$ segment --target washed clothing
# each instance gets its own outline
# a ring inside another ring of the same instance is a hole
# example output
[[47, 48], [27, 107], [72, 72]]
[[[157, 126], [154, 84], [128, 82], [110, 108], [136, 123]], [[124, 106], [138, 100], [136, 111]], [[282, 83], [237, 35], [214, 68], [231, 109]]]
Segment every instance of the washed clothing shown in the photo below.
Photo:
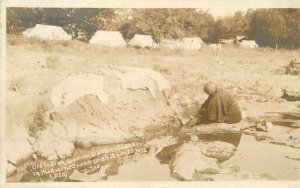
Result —
[[209, 96], [209, 97], [203, 104], [200, 110], [200, 117], [199, 122], [208, 123], [212, 122], [227, 123], [231, 124], [240, 122], [242, 118], [241, 112], [236, 101], [235, 101], [233, 96], [230, 93], [223, 89], [219, 89], [214, 95]]

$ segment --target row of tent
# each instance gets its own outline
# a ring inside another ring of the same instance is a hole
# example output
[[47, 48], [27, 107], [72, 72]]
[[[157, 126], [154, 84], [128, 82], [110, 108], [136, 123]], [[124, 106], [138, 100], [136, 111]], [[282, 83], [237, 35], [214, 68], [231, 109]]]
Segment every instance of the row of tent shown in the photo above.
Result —
[[[89, 42], [91, 44], [95, 44], [103, 46], [114, 47], [124, 47], [128, 45], [141, 48], [155, 48], [159, 46], [164, 48], [175, 49], [196, 50], [200, 49], [203, 43], [202, 39], [200, 37], [184, 38], [177, 40], [173, 40], [165, 39], [160, 42], [160, 44], [155, 43], [150, 35], [143, 35], [135, 34], [133, 38], [127, 43], [124, 39], [122, 35], [119, 31], [100, 31], [102, 30], [96, 32]], [[36, 24], [36, 26], [28, 29], [21, 33], [26, 37], [30, 37], [28, 38], [34, 37], [43, 39], [48, 40], [70, 40], [73, 38], [65, 32], [62, 27], [49, 25]]]
[[235, 36], [234, 38], [226, 39], [220, 39], [219, 43], [221, 44], [225, 44], [234, 45], [244, 48], [257, 48], [259, 47], [257, 43], [253, 40], [248, 40], [248, 37], [246, 36]]
[[[127, 43], [124, 39], [122, 35], [119, 31], [100, 31], [102, 30], [96, 32], [89, 42], [90, 44], [94, 44], [103, 46], [114, 47], [124, 47], [128, 45], [141, 48], [156, 48], [159, 46], [163, 48], [174, 49], [192, 50], [196, 50], [201, 49], [203, 42], [201, 38], [197, 37], [183, 38], [179, 40], [163, 39], [159, 44], [155, 43], [150, 35], [141, 35], [137, 34]], [[25, 30], [22, 34], [27, 37], [35, 37], [47, 40], [72, 40], [72, 37], [65, 32], [62, 27], [49, 25], [36, 24], [36, 26], [32, 28]], [[241, 47], [246, 48], [257, 48], [258, 46], [255, 41], [251, 40], [245, 40], [249, 38], [243, 36], [237, 36], [232, 39], [220, 39], [220, 44], [234, 44]]]

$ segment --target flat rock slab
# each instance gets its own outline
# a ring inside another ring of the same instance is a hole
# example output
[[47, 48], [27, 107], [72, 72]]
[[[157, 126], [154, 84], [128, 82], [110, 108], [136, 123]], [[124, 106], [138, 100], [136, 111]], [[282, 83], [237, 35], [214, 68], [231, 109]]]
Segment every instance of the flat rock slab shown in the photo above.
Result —
[[225, 142], [215, 141], [214, 142], [210, 142], [205, 144], [202, 144], [202, 152], [205, 156], [217, 159], [220, 162], [227, 160], [235, 154], [236, 148], [231, 144]]
[[222, 132], [223, 133], [234, 133], [241, 132], [241, 130], [245, 128], [250, 126], [249, 123], [245, 122], [239, 122], [241, 123], [233, 124], [217, 123], [205, 124], [197, 125], [190, 128], [188, 127], [183, 127], [180, 131], [179, 133], [192, 133], [205, 134], [218, 133]]
[[271, 130], [267, 132], [262, 132], [258, 131], [248, 130], [243, 131], [244, 134], [253, 135], [256, 139], [257, 140], [265, 140], [270, 142], [271, 143], [275, 144], [288, 146], [300, 149], [300, 129], [298, 128], [291, 128], [279, 126], [273, 126]]
[[209, 175], [218, 173], [220, 170], [219, 162], [225, 161], [235, 154], [236, 148], [231, 144], [219, 141], [209, 142], [195, 141], [197, 142], [191, 142], [185, 143], [180, 146], [175, 151], [175, 153], [171, 162], [171, 169], [172, 175], [178, 179], [183, 180], [205, 180]]
[[191, 143], [186, 143], [181, 146], [176, 153], [172, 161], [171, 166], [171, 170], [172, 176], [178, 179], [183, 180], [195, 180], [194, 176], [196, 173], [205, 174], [218, 173], [220, 169], [216, 159], [207, 157], [206, 156], [202, 154], [202, 150], [197, 144]]

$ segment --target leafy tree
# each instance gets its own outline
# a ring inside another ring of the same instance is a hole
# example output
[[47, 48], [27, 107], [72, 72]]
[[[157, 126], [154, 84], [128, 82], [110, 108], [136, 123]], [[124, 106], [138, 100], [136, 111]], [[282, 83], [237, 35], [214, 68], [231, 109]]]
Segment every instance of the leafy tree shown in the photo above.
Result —
[[291, 9], [283, 9], [282, 12], [283, 16], [285, 17], [287, 30], [287, 35], [284, 41], [282, 41], [282, 45], [293, 47], [300, 47], [300, 9], [293, 9], [289, 8]]
[[250, 20], [248, 15], [249, 14], [241, 11], [239, 11], [235, 13], [234, 16], [228, 16], [224, 18], [220, 19], [219, 19], [216, 21], [214, 29], [215, 29], [213, 34], [211, 35], [211, 39], [212, 37], [214, 41], [218, 41], [218, 39], [223, 38], [232, 38], [236, 36], [237, 35], [246, 35], [248, 31], [250, 22]]
[[114, 9], [108, 9], [80, 8], [76, 9], [66, 8], [7, 8], [7, 33], [20, 33], [28, 28], [33, 27], [37, 24], [43, 24], [60, 26], [64, 28], [69, 34], [72, 34], [73, 38], [77, 38], [79, 31], [83, 31], [85, 35], [85, 40], [88, 40], [93, 34], [97, 30], [109, 30], [114, 17]]
[[151, 35], [156, 42], [158, 42], [163, 38], [176, 39], [184, 37], [193, 36], [200, 36], [206, 38], [209, 36], [209, 31], [213, 26], [214, 21], [212, 16], [208, 13], [200, 10], [192, 9], [133, 9], [132, 20], [127, 20], [121, 28], [120, 28], [124, 36], [132, 37], [134, 33]]
[[[59, 25], [76, 39], [80, 39], [86, 41], [98, 30], [120, 30], [125, 39], [130, 39], [136, 34], [144, 34], [151, 35], [157, 43], [163, 38], [174, 39], [178, 39], [184, 37], [200, 36], [205, 41], [212, 42], [216, 42], [221, 38], [232, 38], [236, 35], [245, 35], [252, 39], [256, 40], [259, 45], [276, 47], [280, 46], [291, 47], [300, 47], [300, 9], [265, 9], [249, 10], [246, 12], [236, 12], [233, 16], [229, 16], [216, 20], [207, 12], [200, 9], [169, 9], [126, 9], [72, 8], [7, 8], [7, 33], [20, 33], [26, 29], [33, 27], [37, 24]], [[80, 38], [83, 33], [84, 37]]]
[[277, 48], [279, 44], [287, 38], [289, 34], [289, 31], [287, 23], [288, 22], [283, 13], [283, 9], [259, 9], [253, 13], [250, 25], [249, 34], [261, 45], [267, 45], [272, 46]]

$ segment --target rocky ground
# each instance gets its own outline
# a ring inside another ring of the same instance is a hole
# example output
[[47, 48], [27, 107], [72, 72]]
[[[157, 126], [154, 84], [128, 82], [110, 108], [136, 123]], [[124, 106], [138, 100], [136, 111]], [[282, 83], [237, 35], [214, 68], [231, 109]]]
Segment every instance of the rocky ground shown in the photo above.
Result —
[[[8, 36], [6, 78], [6, 91], [7, 181], [70, 181], [133, 180], [137, 177], [142, 180], [200, 180], [299, 179], [300, 137], [300, 101], [288, 101], [282, 98], [282, 87], [292, 91], [300, 91], [300, 76], [278, 73], [278, 68], [286, 65], [299, 54], [299, 51], [288, 51], [284, 50], [274, 51], [252, 50], [224, 47], [217, 58], [214, 52], [204, 46], [201, 51], [192, 52], [140, 49], [109, 49], [74, 41], [70, 42], [50, 42], [24, 38], [20, 36]], [[183, 125], [194, 114], [206, 97], [202, 89], [205, 82], [214, 80], [220, 83], [225, 88], [232, 92], [243, 112], [244, 119], [241, 123], [233, 125], [220, 124], [204, 125], [188, 128]], [[61, 161], [101, 149], [103, 145], [112, 147], [117, 143], [138, 142], [145, 151], [135, 150], [127, 155], [103, 163], [91, 172], [87, 173], [81, 168], [67, 170], [67, 177], [50, 179], [33, 176], [28, 167], [40, 161]], [[285, 171], [286, 177], [273, 172], [272, 165], [264, 170], [248, 167], [243, 159], [256, 154], [250, 149], [260, 145], [270, 155], [260, 159], [262, 161], [273, 155], [284, 156], [275, 160], [279, 164], [289, 164], [294, 167]], [[145, 165], [149, 166], [148, 174], [161, 167], [161, 173], [150, 175], [148, 179], [141, 175]], [[260, 119], [273, 125], [266, 130], [257, 129], [256, 124]], [[245, 138], [255, 138], [246, 151], [243, 150]], [[123, 176], [129, 172], [132, 176]], [[145, 69], [135, 69], [140, 66]]]

